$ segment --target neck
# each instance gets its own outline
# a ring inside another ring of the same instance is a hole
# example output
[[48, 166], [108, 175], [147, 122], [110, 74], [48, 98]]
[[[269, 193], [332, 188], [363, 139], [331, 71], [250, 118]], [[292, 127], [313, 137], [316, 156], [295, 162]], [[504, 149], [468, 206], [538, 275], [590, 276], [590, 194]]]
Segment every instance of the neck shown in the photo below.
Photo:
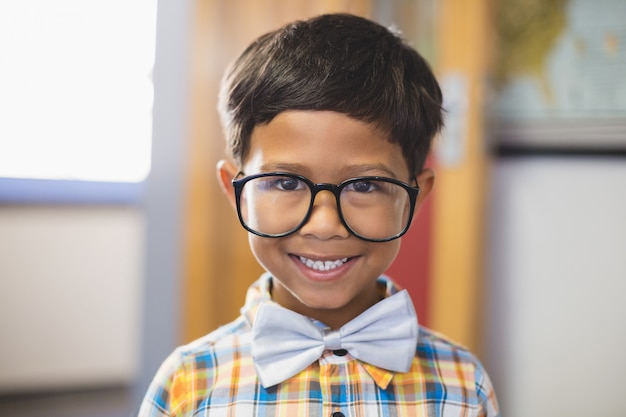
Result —
[[274, 280], [272, 291], [272, 299], [283, 307], [289, 309], [309, 318], [322, 322], [333, 330], [337, 330], [347, 323], [355, 318], [385, 297], [385, 288], [377, 283], [373, 283], [374, 285], [372, 290], [365, 290], [347, 304], [337, 308], [317, 308], [308, 306], [302, 302], [292, 293], [278, 282]]

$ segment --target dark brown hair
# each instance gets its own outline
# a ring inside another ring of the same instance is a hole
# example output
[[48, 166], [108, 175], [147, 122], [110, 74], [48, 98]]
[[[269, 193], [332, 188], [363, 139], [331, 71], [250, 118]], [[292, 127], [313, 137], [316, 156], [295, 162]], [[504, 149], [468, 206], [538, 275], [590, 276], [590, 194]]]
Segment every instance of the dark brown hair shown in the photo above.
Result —
[[441, 90], [427, 62], [397, 35], [388, 29], [370, 20], [347, 14], [329, 14], [302, 21], [297, 21], [262, 36], [252, 43], [230, 67], [222, 83], [219, 108], [230, 152], [239, 164], [243, 163], [249, 148], [250, 137], [255, 126], [268, 123], [278, 114], [287, 110], [329, 110], [343, 113], [358, 120], [375, 124], [389, 133], [389, 141], [400, 144], [412, 176], [420, 172], [429, 152], [432, 140], [443, 124]]

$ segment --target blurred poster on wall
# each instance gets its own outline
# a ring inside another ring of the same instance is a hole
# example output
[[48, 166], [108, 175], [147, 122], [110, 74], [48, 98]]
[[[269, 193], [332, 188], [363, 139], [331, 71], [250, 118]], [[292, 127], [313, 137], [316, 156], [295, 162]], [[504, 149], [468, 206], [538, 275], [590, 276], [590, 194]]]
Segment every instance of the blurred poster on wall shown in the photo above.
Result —
[[626, 150], [626, 0], [503, 0], [498, 2], [494, 18], [497, 52], [493, 81], [494, 89], [490, 110], [497, 147], [548, 149], [579, 149], [591, 152], [597, 151]]

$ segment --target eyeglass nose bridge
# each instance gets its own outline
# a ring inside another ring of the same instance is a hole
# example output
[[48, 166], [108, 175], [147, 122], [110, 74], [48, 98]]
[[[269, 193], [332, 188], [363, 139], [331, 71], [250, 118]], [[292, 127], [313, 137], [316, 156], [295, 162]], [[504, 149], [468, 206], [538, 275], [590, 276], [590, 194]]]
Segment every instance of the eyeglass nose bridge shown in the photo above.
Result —
[[340, 221], [347, 230], [353, 233], [351, 228], [347, 225], [342, 212], [340, 200], [341, 193], [343, 188], [342, 185], [338, 185], [330, 183], [322, 183], [316, 184], [311, 182], [309, 184], [311, 191], [311, 195], [309, 209], [307, 214], [300, 227], [304, 226], [304, 225], [310, 221], [315, 203], [316, 198], [319, 193], [323, 191], [327, 191], [334, 195], [335, 199], [337, 214]]
[[322, 191], [328, 191], [334, 195], [338, 203], [339, 201], [341, 191], [341, 187], [335, 184], [327, 183], [321, 183], [319, 184], [311, 184], [312, 193], [311, 194], [311, 200], [312, 204], [313, 204], [317, 195]]
[[340, 198], [342, 187], [338, 185], [329, 183], [322, 183], [318, 184], [310, 183], [311, 192], [311, 196], [309, 212], [306, 221], [307, 221], [310, 216], [314, 206], [316, 197], [319, 193], [323, 191], [327, 191], [334, 195], [338, 214], [341, 220], [345, 223], [341, 211]]

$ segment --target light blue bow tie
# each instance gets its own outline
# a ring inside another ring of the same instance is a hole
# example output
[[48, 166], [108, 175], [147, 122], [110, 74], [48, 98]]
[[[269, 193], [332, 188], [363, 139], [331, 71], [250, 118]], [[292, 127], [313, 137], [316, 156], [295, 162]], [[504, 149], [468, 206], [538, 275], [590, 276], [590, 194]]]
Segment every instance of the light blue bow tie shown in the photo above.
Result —
[[407, 291], [403, 290], [379, 302], [345, 325], [338, 330], [324, 330], [315, 325], [309, 318], [270, 302], [263, 303], [259, 306], [253, 326], [252, 354], [261, 384], [266, 388], [277, 384], [295, 375], [320, 358], [325, 350], [345, 349], [353, 356], [362, 361], [381, 368], [396, 372], [406, 372], [410, 369], [415, 353], [418, 334], [418, 326], [415, 311]]

